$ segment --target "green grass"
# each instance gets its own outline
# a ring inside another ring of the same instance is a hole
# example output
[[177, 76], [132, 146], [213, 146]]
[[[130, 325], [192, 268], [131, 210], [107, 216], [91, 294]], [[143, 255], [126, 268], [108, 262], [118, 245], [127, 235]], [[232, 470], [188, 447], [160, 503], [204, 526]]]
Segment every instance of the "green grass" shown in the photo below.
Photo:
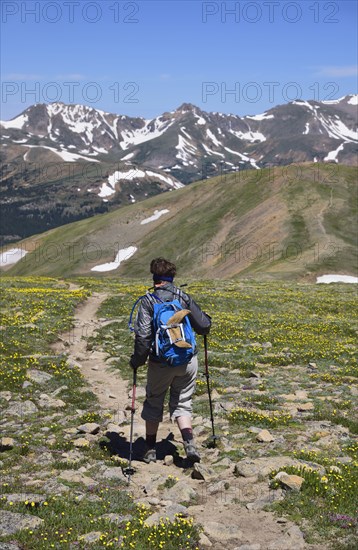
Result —
[[[119, 248], [135, 245], [138, 249], [134, 256], [122, 264], [116, 273], [128, 278], [144, 276], [151, 259], [159, 255], [166, 256], [177, 262], [185, 276], [230, 278], [234, 276], [297, 280], [333, 269], [356, 273], [356, 190], [354, 186], [355, 168], [340, 166], [338, 180], [328, 184], [332, 169], [329, 165], [301, 165], [295, 177], [278, 168], [257, 171], [251, 170], [197, 182], [171, 193], [164, 193], [135, 204], [60, 227], [23, 243], [26, 250], [36, 241], [38, 245], [36, 251], [28, 254], [8, 271], [14, 275], [32, 274], [70, 277], [89, 273], [92, 266], [113, 260]], [[169, 213], [154, 224], [140, 225], [140, 221], [152, 214], [154, 209], [169, 209]], [[102, 278], [112, 277], [112, 272], [95, 275]], [[322, 220], [321, 228], [316, 220]]]
[[[278, 513], [287, 515], [300, 524], [305, 520], [304, 530], [312, 541], [316, 533], [329, 545], [338, 542], [348, 550], [356, 519], [357, 467], [357, 397], [352, 389], [357, 384], [358, 370], [355, 343], [357, 326], [356, 291], [353, 285], [314, 285], [272, 282], [207, 280], [189, 282], [188, 292], [212, 316], [213, 325], [209, 338], [209, 368], [211, 385], [220, 395], [214, 403], [232, 404], [234, 410], [215, 409], [216, 433], [221, 436], [218, 460], [229, 456], [236, 462], [244, 457], [253, 458], [285, 454], [304, 461], [321, 464], [326, 470], [327, 483], [315, 472], [292, 470], [306, 478], [301, 493], [289, 494], [273, 507]], [[21, 476], [31, 469], [35, 476], [47, 469], [35, 460], [45, 449], [56, 457], [48, 469], [51, 478], [65, 470], [86, 467], [91, 476], [99, 464], [115, 465], [105, 445], [94, 444], [82, 450], [80, 459], [76, 464], [61, 456], [63, 452], [75, 450], [67, 431], [85, 422], [98, 422], [101, 426], [108, 420], [84, 382], [78, 368], [68, 366], [65, 356], [51, 357], [49, 346], [58, 333], [71, 328], [74, 308], [92, 292], [108, 293], [108, 299], [102, 303], [98, 316], [115, 322], [102, 327], [88, 343], [89, 348], [105, 351], [115, 359], [112, 366], [130, 381], [132, 374], [128, 361], [133, 349], [133, 338], [128, 331], [127, 322], [132, 303], [152, 284], [149, 279], [136, 282], [118, 279], [79, 278], [72, 281], [81, 287], [81, 291], [69, 291], [68, 282], [54, 279], [16, 278], [5, 277], [0, 281], [2, 289], [2, 346], [3, 362], [1, 368], [2, 388], [22, 400], [36, 400], [39, 391], [50, 392], [61, 386], [68, 386], [57, 396], [66, 402], [66, 408], [49, 420], [54, 411], [40, 411], [33, 417], [24, 418], [15, 435], [10, 430], [3, 435], [14, 435], [16, 444], [13, 449], [2, 453], [3, 485], [2, 496], [21, 490]], [[162, 549], [195, 548], [198, 538], [198, 527], [180, 520], [174, 524], [163, 523], [158, 529], [143, 527], [149, 512], [137, 508], [128, 497], [124, 482], [89, 489], [79, 484], [66, 483], [71, 487], [70, 496], [48, 497], [47, 506], [32, 507], [23, 503], [10, 505], [3, 497], [1, 506], [6, 510], [21, 511], [37, 515], [45, 520], [43, 527], [31, 533], [24, 531], [7, 539], [16, 540], [29, 550], [46, 549], [76, 542], [78, 548], [87, 547], [78, 537], [90, 531], [101, 531], [102, 539], [90, 547], [95, 549], [120, 544], [126, 550]], [[194, 402], [194, 415], [201, 415], [206, 422], [210, 418], [204, 367], [202, 338], [198, 337], [200, 374]], [[293, 416], [285, 409], [286, 395], [304, 389], [315, 410]], [[36, 384], [23, 388], [28, 369], [33, 367], [48, 372], [54, 376], [44, 387]], [[276, 438], [272, 445], [259, 444], [247, 428], [252, 426], [270, 429]], [[109, 512], [133, 516], [121, 526], [110, 524], [99, 516]], [[329, 447], [320, 446], [323, 435], [320, 430], [337, 436]], [[145, 385], [146, 369], [138, 371], [138, 385]], [[351, 463], [341, 464], [337, 458], [351, 457]], [[308, 368], [308, 362], [316, 362], [316, 370]], [[260, 375], [259, 380], [250, 374], [252, 370]], [[232, 449], [225, 447], [225, 438], [230, 442]], [[204, 437], [212, 433], [208, 424]], [[49, 435], [54, 436], [54, 443], [48, 444]], [[176, 480], [167, 480], [168, 487]]]
[[[325, 475], [306, 467], [299, 467], [290, 466], [283, 468], [285, 472], [303, 477], [304, 481], [299, 493], [289, 492], [284, 500], [273, 505], [273, 509], [298, 521], [303, 517], [309, 519], [312, 524], [310, 536], [312, 541], [318, 542], [318, 537], [323, 533], [332, 540], [341, 538], [343, 533], [355, 535], [358, 524], [358, 463], [353, 463], [336, 466], [332, 460], [324, 459], [319, 463], [324, 463], [326, 470]], [[278, 472], [274, 471], [270, 474], [272, 488], [278, 488], [280, 484], [274, 477]], [[315, 458], [319, 460], [316, 454]]]

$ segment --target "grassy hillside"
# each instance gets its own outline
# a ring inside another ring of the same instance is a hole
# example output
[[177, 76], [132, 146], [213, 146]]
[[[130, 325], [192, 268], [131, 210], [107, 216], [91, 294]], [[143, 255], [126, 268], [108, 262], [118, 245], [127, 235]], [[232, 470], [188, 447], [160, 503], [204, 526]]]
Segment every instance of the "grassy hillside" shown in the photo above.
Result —
[[[112, 212], [67, 225], [22, 242], [19, 246], [33, 251], [8, 271], [13, 275], [25, 275], [29, 274], [59, 276], [84, 275], [91, 273], [91, 267], [115, 260], [117, 251], [135, 245], [138, 251], [116, 270], [100, 274], [100, 277], [118, 275], [134, 277], [145, 275], [151, 258], [160, 255], [168, 256], [179, 264], [182, 272], [190, 276], [231, 278], [237, 276], [312, 280], [316, 274], [331, 272], [355, 274], [357, 263], [356, 241], [357, 227], [357, 202], [356, 169], [340, 165], [303, 164], [255, 171], [251, 170], [198, 182], [180, 190], [162, 194]], [[142, 225], [141, 221], [153, 215], [154, 211], [165, 209], [170, 211], [153, 222]]]
[[[2, 489], [0, 501], [0, 547], [19, 546], [28, 550], [121, 548], [125, 550], [198, 550], [200, 524], [205, 531], [207, 520], [196, 521], [198, 509], [206, 509], [211, 523], [214, 506], [222, 525], [244, 526], [248, 516], [249, 548], [265, 537], [268, 543], [260, 548], [303, 548], [292, 542], [292, 533], [282, 542], [283, 530], [276, 545], [274, 532], [279, 522], [287, 531], [291, 521], [303, 531], [307, 550], [352, 550], [357, 548], [358, 462], [357, 376], [358, 372], [355, 344], [357, 331], [356, 292], [352, 285], [317, 285], [275, 282], [199, 281], [189, 286], [191, 294], [212, 317], [212, 328], [208, 338], [210, 375], [216, 432], [219, 437], [216, 451], [201, 445], [212, 432], [204, 367], [203, 339], [198, 337], [199, 369], [194, 400], [194, 419], [203, 465], [214, 473], [203, 480], [191, 479], [191, 469], [177, 465], [165, 466], [158, 460], [156, 471], [135, 461], [137, 472], [129, 486], [120, 466], [127, 464], [124, 441], [114, 448], [109, 437], [115, 423], [121, 434], [129, 434], [130, 415], [125, 416], [114, 398], [112, 408], [103, 408], [98, 400], [99, 385], [89, 386], [85, 366], [93, 355], [99, 366], [92, 372], [120, 373], [128, 384], [114, 376], [108, 390], [118, 395], [120, 385], [129, 389], [133, 375], [128, 363], [134, 342], [126, 324], [135, 297], [143, 293], [147, 281], [83, 278], [67, 281], [53, 279], [4, 277], [0, 283], [1, 324], [2, 331], [0, 371], [1, 383], [2, 434], [1, 443]], [[162, 522], [159, 528], [144, 522], [154, 512], [164, 515], [163, 499], [168, 500], [166, 489], [178, 483], [194, 488], [195, 496], [183, 502], [190, 517]], [[86, 307], [92, 293], [107, 295], [95, 317], [96, 331], [91, 333], [88, 320], [74, 315], [76, 306]], [[296, 490], [283, 489], [276, 476], [278, 470], [301, 477], [302, 485]], [[79, 339], [84, 343], [75, 362], [67, 352]], [[146, 368], [138, 369], [138, 390], [145, 387]], [[257, 438], [262, 429], [268, 429], [271, 437], [266, 442]], [[99, 430], [96, 435], [82, 432], [83, 423]], [[238, 548], [237, 538], [225, 541], [227, 550]], [[136, 420], [145, 396], [138, 391]], [[64, 351], [49, 346], [60, 338]], [[175, 439], [179, 453], [184, 453], [174, 426]], [[24, 524], [23, 518], [36, 523]]]

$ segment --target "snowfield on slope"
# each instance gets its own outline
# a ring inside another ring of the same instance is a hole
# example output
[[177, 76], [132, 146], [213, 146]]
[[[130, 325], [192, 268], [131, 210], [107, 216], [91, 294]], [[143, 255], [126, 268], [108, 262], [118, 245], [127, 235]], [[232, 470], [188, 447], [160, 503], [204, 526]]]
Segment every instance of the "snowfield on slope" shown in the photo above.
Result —
[[23, 257], [29, 252], [25, 250], [20, 248], [14, 248], [6, 251], [0, 254], [0, 267], [2, 267], [17, 263]]
[[168, 209], [164, 209], [162, 210], [155, 210], [153, 215], [150, 217], [145, 219], [140, 222], [141, 224], [142, 225], [155, 221], [161, 217], [163, 215], [170, 212], [169, 211]]
[[115, 187], [118, 182], [122, 180], [130, 181], [134, 179], [140, 178], [144, 178], [147, 176], [161, 180], [168, 184], [176, 189], [185, 186], [179, 182], [174, 181], [173, 179], [168, 176], [165, 176], [149, 170], [144, 171], [134, 167], [125, 172], [119, 171], [115, 172], [108, 177], [108, 183], [103, 181], [98, 197], [105, 198], [115, 194], [116, 190]]
[[316, 283], [323, 283], [327, 284], [332, 283], [358, 283], [358, 277], [351, 276], [345, 275], [329, 274], [331, 275], [324, 275], [317, 277]]
[[91, 271], [99, 272], [103, 272], [112, 271], [118, 268], [122, 262], [129, 259], [137, 251], [137, 247], [131, 246], [130, 247], [118, 251], [114, 261], [107, 263], [98, 265], [91, 268]]

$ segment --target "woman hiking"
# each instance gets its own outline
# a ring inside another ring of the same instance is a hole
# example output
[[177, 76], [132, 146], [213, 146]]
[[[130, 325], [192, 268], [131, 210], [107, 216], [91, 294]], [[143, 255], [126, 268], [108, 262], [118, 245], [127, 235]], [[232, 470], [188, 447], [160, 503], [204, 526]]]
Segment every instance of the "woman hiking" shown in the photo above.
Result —
[[[190, 296], [174, 285], [173, 281], [176, 274], [176, 265], [165, 259], [160, 257], [152, 260], [150, 266], [150, 271], [153, 275], [154, 289], [153, 293], [144, 296], [140, 304], [134, 327], [135, 336], [134, 351], [130, 360], [130, 365], [134, 370], [145, 364], [148, 358], [146, 395], [141, 416], [145, 421], [146, 431], [146, 447], [143, 457], [144, 463], [156, 462], [156, 442], [158, 427], [163, 418], [164, 400], [169, 389], [169, 406], [171, 421], [175, 420], [180, 430], [187, 458], [192, 463], [200, 461], [200, 455], [195, 445], [192, 427], [192, 400], [198, 368], [197, 350], [195, 346], [184, 363], [176, 366], [171, 365], [158, 356], [158, 348], [155, 344], [156, 337], [153, 316], [156, 303], [164, 303], [178, 300], [182, 309], [179, 313], [180, 318], [187, 315], [192, 328], [197, 334], [204, 335], [209, 333], [211, 325], [210, 317], [204, 313]], [[174, 343], [180, 341], [177, 345], [182, 348], [191, 347], [180, 336], [179, 332], [172, 332], [176, 336]]]

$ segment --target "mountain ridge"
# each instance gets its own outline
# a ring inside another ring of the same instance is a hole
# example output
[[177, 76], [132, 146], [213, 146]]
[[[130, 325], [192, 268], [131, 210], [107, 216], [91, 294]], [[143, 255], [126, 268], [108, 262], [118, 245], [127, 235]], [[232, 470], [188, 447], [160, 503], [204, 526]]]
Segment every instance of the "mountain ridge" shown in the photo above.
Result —
[[10, 121], [1, 123], [2, 137], [2, 183], [0, 198], [3, 206], [0, 236], [2, 244], [15, 241], [60, 225], [123, 206], [162, 192], [175, 189], [192, 182], [226, 174], [305, 162], [356, 165], [358, 148], [357, 129], [357, 95], [349, 95], [336, 100], [323, 102], [299, 100], [272, 108], [261, 114], [242, 117], [215, 112], [208, 113], [190, 103], [184, 103], [174, 111], [166, 112], [152, 119], [115, 114], [80, 105], [67, 105], [63, 103], [39, 104], [30, 107]]
[[[75, 222], [28, 239], [18, 244], [28, 253], [7, 272], [12, 275], [85, 276], [100, 272], [102, 276], [140, 277], [144, 275], [152, 257], [160, 255], [170, 257], [180, 265], [183, 273], [190, 278], [229, 278], [236, 277], [311, 280], [314, 276], [334, 272], [356, 276], [357, 256], [356, 238], [357, 194], [355, 168], [340, 166], [339, 172], [332, 174], [329, 165], [300, 164], [300, 176], [277, 168], [257, 171], [248, 170], [240, 174], [232, 174], [194, 183], [171, 193], [164, 193], [102, 215]], [[117, 265], [118, 254], [123, 257], [124, 251], [131, 257]]]
[[[83, 105], [69, 105], [59, 102], [48, 104], [35, 104], [10, 121], [0, 121], [2, 128], [11, 132], [13, 136], [1, 135], [6, 148], [12, 141], [24, 148], [53, 146], [55, 154], [68, 161], [80, 160], [95, 162], [108, 156], [117, 161], [131, 160], [137, 164], [143, 164], [145, 160], [149, 166], [170, 172], [184, 183], [185, 175], [191, 182], [200, 178], [201, 172], [194, 172], [193, 167], [198, 168], [197, 159], [207, 159], [209, 164], [214, 166], [219, 162], [224, 162], [226, 171], [233, 171], [231, 159], [243, 168], [261, 168], [271, 165], [281, 164], [283, 159], [272, 157], [272, 145], [283, 147], [282, 141], [296, 138], [296, 144], [307, 142], [313, 135], [317, 139], [322, 136], [323, 142], [312, 147], [311, 156], [305, 148], [306, 158], [296, 159], [294, 152], [283, 163], [291, 163], [297, 161], [332, 160], [350, 164], [354, 162], [351, 152], [344, 151], [346, 145], [357, 142], [357, 94], [330, 101], [298, 100], [287, 104], [275, 106], [261, 114], [243, 116], [204, 111], [190, 103], [184, 103], [174, 111], [166, 112], [152, 119], [114, 114]], [[157, 140], [164, 135], [168, 138], [174, 129], [176, 135], [175, 146], [168, 142], [166, 155], [161, 147], [164, 164], [159, 164], [159, 156], [154, 150], [143, 151], [143, 144]], [[338, 147], [328, 150], [328, 140], [338, 140], [343, 149], [333, 156]], [[261, 145], [269, 141], [269, 147]], [[332, 152], [332, 159], [326, 158]], [[190, 128], [183, 127], [185, 122]]]

